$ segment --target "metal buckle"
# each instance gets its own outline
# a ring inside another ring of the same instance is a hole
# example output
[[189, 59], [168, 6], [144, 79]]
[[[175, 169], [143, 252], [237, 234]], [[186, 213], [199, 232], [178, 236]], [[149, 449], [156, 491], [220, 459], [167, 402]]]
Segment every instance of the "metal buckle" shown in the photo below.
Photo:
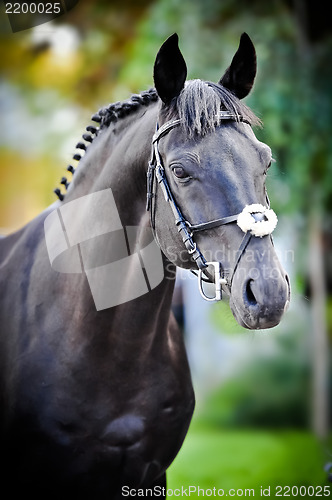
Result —
[[222, 285], [227, 284], [227, 280], [222, 277], [222, 267], [221, 262], [212, 261], [214, 262], [206, 262], [206, 266], [213, 266], [214, 270], [214, 274], [215, 296], [210, 298], [204, 291], [203, 286], [203, 275], [204, 269], [199, 269], [198, 274], [198, 280], [199, 290], [201, 295], [205, 300], [210, 301], [218, 301], [222, 300]]
[[193, 242], [193, 246], [192, 249], [188, 249], [188, 253], [191, 255], [195, 253], [197, 249], [197, 246], [195, 242]]

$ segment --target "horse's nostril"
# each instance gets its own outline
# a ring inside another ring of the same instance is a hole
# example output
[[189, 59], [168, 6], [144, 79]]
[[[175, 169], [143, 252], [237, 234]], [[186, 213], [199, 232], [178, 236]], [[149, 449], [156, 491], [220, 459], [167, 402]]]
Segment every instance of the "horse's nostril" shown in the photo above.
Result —
[[290, 280], [288, 274], [287, 275], [286, 273], [285, 278], [288, 288], [288, 300], [290, 300], [290, 295], [291, 289]]
[[245, 291], [246, 293], [246, 299], [250, 306], [251, 305], [256, 305], [257, 303], [256, 297], [255, 296], [252, 290], [252, 286], [253, 280], [251, 279], [249, 279], [247, 283]]

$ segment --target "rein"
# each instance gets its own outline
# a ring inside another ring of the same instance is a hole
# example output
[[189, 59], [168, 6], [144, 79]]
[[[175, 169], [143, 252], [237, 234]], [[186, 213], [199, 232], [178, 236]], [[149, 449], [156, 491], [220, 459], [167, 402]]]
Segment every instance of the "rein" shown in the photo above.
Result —
[[[160, 186], [166, 201], [170, 204], [175, 220], [176, 227], [189, 254], [196, 264], [198, 271], [199, 290], [204, 299], [210, 301], [222, 300], [222, 285], [227, 286], [230, 293], [235, 272], [252, 236], [261, 237], [271, 234], [277, 224], [277, 218], [273, 210], [260, 204], [247, 205], [241, 213], [197, 224], [192, 224], [185, 219], [180, 208], [176, 202], [172, 193], [159, 152], [158, 145], [159, 140], [182, 123], [181, 118], [167, 122], [159, 128], [157, 123], [156, 131], [152, 139], [152, 150], [147, 172], [147, 199], [146, 210], [150, 212], [150, 222], [154, 231], [155, 227], [153, 200], [155, 196], [154, 189], [154, 178]], [[231, 277], [227, 278], [224, 273], [222, 263], [217, 261], [207, 262], [193, 238], [195, 233], [236, 222], [245, 234], [238, 249], [235, 265]], [[239, 121], [251, 124], [241, 116], [227, 111], [220, 111], [216, 116], [217, 121]], [[214, 297], [207, 296], [203, 288], [203, 282], [213, 283], [215, 287]], [[208, 267], [213, 267], [213, 277], [207, 271]], [[197, 270], [191, 270], [195, 275]]]

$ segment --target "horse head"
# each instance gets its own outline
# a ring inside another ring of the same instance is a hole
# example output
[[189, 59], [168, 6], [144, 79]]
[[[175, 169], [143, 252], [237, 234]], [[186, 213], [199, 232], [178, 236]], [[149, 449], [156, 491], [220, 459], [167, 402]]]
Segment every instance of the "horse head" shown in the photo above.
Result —
[[252, 126], [259, 125], [259, 120], [241, 100], [248, 95], [253, 85], [256, 72], [256, 50], [247, 34], [242, 35], [239, 47], [228, 69], [217, 84], [200, 80], [186, 81], [186, 64], [178, 46], [178, 38], [175, 33], [162, 46], [157, 55], [154, 70], [155, 86], [161, 101], [156, 134], [153, 139], [153, 149], [148, 176], [151, 188], [153, 173], [156, 179], [153, 192], [148, 191], [148, 204], [157, 242], [168, 259], [179, 267], [199, 269], [200, 283], [204, 279], [214, 283], [217, 296], [222, 289], [230, 296], [230, 306], [234, 316], [240, 325], [250, 329], [271, 328], [279, 323], [289, 302], [290, 289], [288, 277], [280, 263], [273, 245], [271, 234], [277, 222], [276, 214], [270, 209], [265, 184], [266, 176], [272, 160], [271, 149], [256, 138]]

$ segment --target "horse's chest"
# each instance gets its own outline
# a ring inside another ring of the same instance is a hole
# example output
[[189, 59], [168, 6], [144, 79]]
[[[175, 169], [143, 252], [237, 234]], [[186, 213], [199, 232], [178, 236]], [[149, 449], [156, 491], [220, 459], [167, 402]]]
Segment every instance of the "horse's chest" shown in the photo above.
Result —
[[84, 363], [84, 369], [78, 365], [62, 372], [58, 367], [50, 365], [50, 372], [43, 366], [43, 377], [39, 378], [38, 373], [34, 373], [34, 384], [31, 378], [26, 380], [30, 387], [22, 383], [22, 393], [29, 394], [29, 409], [35, 412], [34, 436], [40, 436], [27, 445], [32, 455], [41, 457], [45, 467], [51, 455], [53, 463], [48, 465], [58, 471], [57, 476], [72, 477], [94, 474], [99, 467], [119, 476], [123, 484], [141, 484], [143, 480], [148, 484], [153, 478], [168, 467], [180, 448], [188, 428], [193, 409], [194, 398], [188, 370], [180, 371], [162, 359], [158, 362], [135, 365], [122, 366], [115, 369], [110, 363], [97, 365]]

